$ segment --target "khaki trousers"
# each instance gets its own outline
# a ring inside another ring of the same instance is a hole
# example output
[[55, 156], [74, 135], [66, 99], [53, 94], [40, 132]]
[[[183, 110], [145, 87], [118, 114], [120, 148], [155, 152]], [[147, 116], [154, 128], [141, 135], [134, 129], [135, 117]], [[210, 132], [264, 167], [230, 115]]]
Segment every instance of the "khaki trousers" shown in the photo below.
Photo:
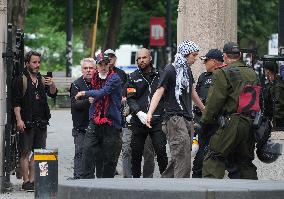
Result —
[[191, 149], [192, 139], [193, 128], [192, 123], [181, 116], [172, 116], [163, 126], [163, 131], [166, 133], [170, 149], [171, 156], [171, 160], [166, 169], [163, 173], [161, 177], [164, 178], [189, 178], [191, 170]]

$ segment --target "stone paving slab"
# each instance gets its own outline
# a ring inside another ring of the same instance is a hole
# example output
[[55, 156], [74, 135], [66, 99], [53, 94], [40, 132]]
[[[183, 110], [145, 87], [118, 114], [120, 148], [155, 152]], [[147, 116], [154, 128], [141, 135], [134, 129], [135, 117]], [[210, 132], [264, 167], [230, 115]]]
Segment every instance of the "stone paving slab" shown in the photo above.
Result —
[[[51, 149], [58, 148], [59, 157], [58, 164], [59, 162], [58, 172], [59, 184], [65, 183], [66, 178], [73, 176], [73, 167], [74, 145], [72, 134], [72, 122], [71, 118], [70, 109], [61, 109], [59, 110], [51, 110], [52, 116], [48, 129], [47, 148]], [[276, 162], [270, 164], [266, 164], [261, 162], [255, 157], [254, 163], [257, 167], [258, 176], [260, 180], [271, 180], [284, 181], [284, 155], [281, 155]], [[13, 185], [13, 190], [8, 193], [0, 194], [0, 199], [34, 199], [34, 193], [28, 193], [20, 190], [22, 180], [18, 180], [15, 176], [11, 175], [11, 181]], [[284, 142], [284, 132], [272, 132], [272, 138], [277, 141]], [[117, 169], [120, 175], [116, 176], [116, 178], [121, 178], [124, 183], [126, 179], [122, 179], [122, 167], [121, 158], [120, 156]], [[160, 177], [158, 166], [156, 161], [155, 171], [154, 176], [156, 179]], [[170, 181], [170, 186], [177, 186], [174, 181]], [[244, 197], [244, 193], [241, 194], [243, 195], [238, 198], [250, 198], [248, 197]], [[128, 184], [121, 184], [124, 186], [128, 186]], [[143, 182], [148, 183], [144, 178]], [[190, 181], [190, 185], [194, 182]], [[170, 155], [168, 150], [168, 154], [170, 158]], [[188, 180], [195, 180], [193, 179], [186, 179]], [[129, 180], [135, 180], [134, 178]], [[284, 193], [282, 198], [284, 199]], [[266, 198], [270, 198], [268, 195]], [[82, 197], [76, 197], [80, 199]], [[128, 199], [132, 199], [129, 196]], [[232, 194], [232, 190], [230, 193]], [[81, 183], [77, 182], [79, 184]]]
[[109, 199], [113, 198], [126, 199], [142, 199], [146, 198], [157, 199], [173, 199], [171, 198], [180, 199], [186, 198], [203, 199], [226, 199], [224, 198], [237, 199], [247, 198], [254, 199], [263, 199], [267, 198], [272, 199], [283, 199], [284, 195], [284, 181], [271, 181], [261, 180], [257, 181], [251, 180], [230, 180], [222, 179], [224, 180], [208, 179], [120, 179], [100, 179], [84, 180], [64, 181], [59, 184], [59, 188], [58, 199], [76, 199], [74, 198], [87, 199], [91, 198], [98, 199]]

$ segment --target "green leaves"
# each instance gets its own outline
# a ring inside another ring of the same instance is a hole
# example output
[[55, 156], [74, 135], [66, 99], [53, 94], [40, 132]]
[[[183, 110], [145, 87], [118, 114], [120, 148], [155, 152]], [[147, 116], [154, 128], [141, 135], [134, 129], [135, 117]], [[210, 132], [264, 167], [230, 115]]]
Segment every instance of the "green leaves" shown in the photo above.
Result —
[[263, 1], [261, 0], [238, 0], [238, 40], [242, 47], [251, 48], [258, 48], [259, 53], [262, 54], [268, 53], [267, 52], [268, 39], [272, 33], [277, 33], [278, 21], [278, 0]]
[[[26, 45], [33, 49], [38, 49], [43, 52], [42, 66], [47, 69], [65, 69], [66, 29], [66, 0], [30, 0], [26, 17], [25, 22]], [[242, 47], [250, 48], [251, 47], [257, 47], [259, 52], [263, 54], [267, 52], [267, 41], [271, 34], [277, 32], [278, 10], [278, 0], [265, 1], [259, 0], [238, 0], [238, 40]], [[119, 30], [113, 30], [115, 35], [117, 35], [116, 46], [123, 44], [134, 44], [149, 47], [149, 22], [150, 16], [166, 16], [166, 0], [124, 0], [121, 12], [121, 18], [119, 26]], [[95, 19], [97, 1], [79, 1], [73, 0], [74, 7], [73, 12], [73, 64], [77, 65], [84, 56], [89, 56], [92, 38], [92, 29]], [[96, 43], [98, 47], [107, 46], [104, 42], [108, 42], [106, 38], [107, 29], [111, 23], [109, 21], [112, 9], [115, 5], [115, 1], [111, 0], [101, 0]], [[172, 6], [172, 17], [171, 21], [172, 27], [172, 41], [176, 42], [176, 25], [178, 0], [171, 0]]]

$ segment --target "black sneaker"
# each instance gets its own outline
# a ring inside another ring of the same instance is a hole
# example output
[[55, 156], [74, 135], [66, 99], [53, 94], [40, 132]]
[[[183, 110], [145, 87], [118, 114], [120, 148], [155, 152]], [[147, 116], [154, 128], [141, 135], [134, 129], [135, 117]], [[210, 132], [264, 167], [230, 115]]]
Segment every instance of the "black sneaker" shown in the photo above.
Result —
[[32, 183], [28, 181], [28, 182], [23, 183], [22, 186], [22, 190], [28, 191], [29, 192], [33, 192], [34, 190], [34, 185], [33, 181]]

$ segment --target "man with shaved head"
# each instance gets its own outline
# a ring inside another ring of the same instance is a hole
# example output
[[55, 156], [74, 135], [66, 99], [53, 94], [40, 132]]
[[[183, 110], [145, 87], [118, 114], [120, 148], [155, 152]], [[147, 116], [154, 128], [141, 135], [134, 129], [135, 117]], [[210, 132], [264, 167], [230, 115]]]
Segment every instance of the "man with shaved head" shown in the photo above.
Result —
[[166, 151], [166, 135], [162, 131], [162, 123], [164, 112], [164, 103], [162, 99], [160, 102], [156, 110], [153, 115], [152, 128], [148, 128], [145, 124], [146, 123], [147, 111], [148, 111], [151, 99], [157, 88], [159, 80], [160, 74], [153, 66], [151, 62], [152, 60], [151, 54], [149, 50], [145, 48], [143, 48], [137, 51], [137, 59], [138, 69], [129, 75], [129, 79], [127, 89], [127, 102], [130, 108], [130, 111], [133, 116], [130, 121], [131, 125], [130, 129], [132, 130], [133, 134], [131, 143], [132, 153], [132, 176], [135, 178], [139, 178], [141, 175], [141, 164], [145, 140], [148, 135], [151, 137], [152, 143], [156, 154], [160, 172], [162, 174], [166, 168], [168, 161]]

